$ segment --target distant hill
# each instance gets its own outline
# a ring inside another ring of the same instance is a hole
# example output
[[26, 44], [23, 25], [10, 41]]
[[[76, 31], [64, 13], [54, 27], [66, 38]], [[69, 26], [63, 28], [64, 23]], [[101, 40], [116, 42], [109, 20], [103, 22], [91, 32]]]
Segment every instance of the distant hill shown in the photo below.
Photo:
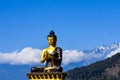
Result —
[[28, 80], [26, 76], [26, 73], [30, 71], [30, 66], [26, 65], [14, 65], [4, 64], [0, 64], [0, 80]]
[[117, 53], [117, 54], [113, 56], [110, 58], [108, 58], [104, 60], [96, 62], [87, 66], [82, 67], [78, 68], [76, 68], [72, 70], [67, 71], [67, 76], [65, 80], [120, 80], [120, 53]]

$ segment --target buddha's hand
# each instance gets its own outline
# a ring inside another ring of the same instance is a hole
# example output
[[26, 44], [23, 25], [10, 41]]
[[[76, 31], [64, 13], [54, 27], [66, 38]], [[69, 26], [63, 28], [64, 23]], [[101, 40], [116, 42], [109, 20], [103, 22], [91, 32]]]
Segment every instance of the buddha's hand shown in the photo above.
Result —
[[47, 58], [49, 59], [53, 59], [53, 56], [49, 54], [47, 54]]
[[44, 58], [46, 59], [48, 55], [48, 52], [46, 51], [42, 54], [44, 54]]

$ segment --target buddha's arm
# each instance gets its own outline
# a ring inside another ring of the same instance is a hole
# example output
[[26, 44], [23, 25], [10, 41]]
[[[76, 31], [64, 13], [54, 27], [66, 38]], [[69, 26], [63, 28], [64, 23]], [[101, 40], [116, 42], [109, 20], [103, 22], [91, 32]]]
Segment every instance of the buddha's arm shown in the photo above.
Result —
[[60, 47], [58, 50], [58, 58], [61, 62], [62, 58], [62, 49]]
[[53, 59], [60, 60], [61, 62], [62, 58], [62, 49], [61, 48], [57, 48], [56, 50], [58, 55], [57, 59], [56, 57]]
[[47, 57], [47, 53], [45, 48], [42, 52], [40, 62], [41, 60], [41, 63], [45, 62], [45, 61]]

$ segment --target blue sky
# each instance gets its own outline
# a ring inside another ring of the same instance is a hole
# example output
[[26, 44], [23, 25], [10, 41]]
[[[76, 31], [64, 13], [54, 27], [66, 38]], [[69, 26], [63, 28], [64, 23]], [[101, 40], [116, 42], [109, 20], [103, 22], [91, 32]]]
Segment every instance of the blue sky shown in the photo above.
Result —
[[11, 52], [17, 50], [21, 50], [26, 47], [29, 47], [42, 49], [48, 46], [47, 43], [46, 37], [50, 31], [51, 30], [53, 29], [58, 37], [58, 41], [57, 45], [61, 47], [65, 50], [69, 50], [74, 49], [79, 50], [88, 49], [92, 49], [103, 44], [108, 45], [112, 44], [114, 42], [120, 42], [120, 36], [119, 38], [120, 30], [120, 4], [119, 6], [120, 2], [119, 0], [1, 0], [0, 3], [0, 52]]
[[[58, 38], [57, 46], [58, 46], [62, 47], [63, 51], [63, 60], [62, 65], [65, 71], [66, 70], [71, 69], [77, 67], [89, 64], [99, 60], [104, 59], [113, 55], [120, 51], [120, 4], [120, 0], [0, 0], [0, 65], [5, 63], [10, 64], [30, 64], [30, 66], [36, 64], [43, 65], [45, 64], [40, 64], [40, 61], [39, 61], [42, 49], [48, 47], [47, 40], [47, 36], [52, 29], [54, 30]], [[13, 71], [16, 70], [19, 75], [23, 75], [25, 79], [25, 74], [27, 73], [23, 70], [19, 70], [24, 72], [20, 72], [16, 69], [19, 65], [13, 69], [14, 68], [7, 69], [6, 67], [4, 73], [0, 73], [4, 75], [6, 73], [12, 72], [9, 74], [14, 75]], [[97, 50], [93, 48], [100, 47], [98, 55], [96, 54]], [[110, 47], [106, 47], [100, 46], [104, 44], [105, 45], [110, 45]], [[82, 50], [86, 49], [90, 50], [89, 52], [85, 52]], [[118, 42], [119, 44], [111, 45], [115, 42]], [[2, 71], [4, 67], [3, 65], [0, 69], [2, 69]], [[91, 52], [91, 50], [96, 51], [96, 52]], [[12, 76], [11, 78], [10, 75], [8, 79], [12, 78]], [[16, 73], [14, 77], [15, 78], [17, 74]], [[104, 54], [99, 54], [100, 52]], [[6, 79], [8, 76], [5, 76]], [[21, 80], [22, 76], [20, 79]]]

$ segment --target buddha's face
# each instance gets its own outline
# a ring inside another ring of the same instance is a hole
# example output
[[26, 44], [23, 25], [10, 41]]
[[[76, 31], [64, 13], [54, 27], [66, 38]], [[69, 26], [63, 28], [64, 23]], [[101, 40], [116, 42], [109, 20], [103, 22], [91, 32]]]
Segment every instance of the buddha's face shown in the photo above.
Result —
[[48, 37], [48, 44], [51, 45], [55, 46], [56, 45], [56, 41], [54, 37]]

